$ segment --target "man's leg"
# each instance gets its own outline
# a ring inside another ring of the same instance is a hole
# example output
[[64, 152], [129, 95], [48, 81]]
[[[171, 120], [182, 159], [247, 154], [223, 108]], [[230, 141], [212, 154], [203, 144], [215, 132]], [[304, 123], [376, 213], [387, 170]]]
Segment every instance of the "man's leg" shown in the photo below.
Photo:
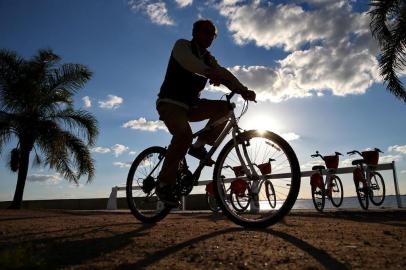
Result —
[[[209, 120], [206, 126], [210, 125], [221, 118], [229, 114], [229, 109], [226, 101], [216, 100], [212, 100], [202, 99], [198, 104], [190, 109], [189, 117], [189, 121], [201, 121], [206, 119], [210, 119]], [[206, 144], [212, 145], [218, 137], [224, 128], [227, 122], [225, 122], [206, 132], [202, 133], [198, 138], [196, 147], [202, 146]]]
[[192, 141], [192, 132], [188, 120], [188, 114], [186, 109], [174, 104], [162, 102], [158, 104], [157, 109], [161, 119], [165, 124], [170, 132], [173, 136], [170, 144], [167, 150], [163, 165], [160, 173], [158, 177], [160, 184], [165, 185], [175, 185], [176, 181], [176, 175], [179, 163], [185, 156], [188, 149]]

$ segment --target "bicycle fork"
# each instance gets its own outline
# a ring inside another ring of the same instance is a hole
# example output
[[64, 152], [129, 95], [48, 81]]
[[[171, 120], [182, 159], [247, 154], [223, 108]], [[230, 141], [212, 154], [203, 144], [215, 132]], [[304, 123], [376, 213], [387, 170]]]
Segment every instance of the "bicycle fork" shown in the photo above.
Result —
[[[252, 162], [249, 157], [246, 146], [248, 146], [249, 142], [245, 142], [243, 139], [241, 143], [236, 139], [239, 137], [238, 131], [233, 131], [233, 136], [235, 149], [239, 160], [243, 169], [249, 180], [253, 180], [252, 182], [250, 194], [252, 198], [250, 202], [250, 213], [258, 213], [260, 209], [259, 199], [258, 195], [261, 187], [260, 182], [259, 176], [256, 171]], [[239, 145], [241, 145], [243, 152], [240, 151]]]

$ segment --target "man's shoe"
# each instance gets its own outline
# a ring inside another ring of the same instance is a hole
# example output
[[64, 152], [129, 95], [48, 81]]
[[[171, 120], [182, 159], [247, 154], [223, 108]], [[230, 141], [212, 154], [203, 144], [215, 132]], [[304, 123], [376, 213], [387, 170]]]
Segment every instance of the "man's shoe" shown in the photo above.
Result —
[[158, 184], [155, 190], [158, 197], [160, 201], [162, 201], [165, 205], [173, 207], [178, 207], [180, 202], [179, 201], [179, 200], [175, 193], [174, 188], [172, 185], [166, 185], [162, 187]]
[[[189, 149], [188, 154], [200, 160], [202, 160], [206, 157], [208, 153], [205, 148], [204, 146], [199, 147], [195, 147], [191, 146]], [[207, 160], [206, 159], [205, 165], [210, 166], [211, 166], [215, 163], [211, 158]]]

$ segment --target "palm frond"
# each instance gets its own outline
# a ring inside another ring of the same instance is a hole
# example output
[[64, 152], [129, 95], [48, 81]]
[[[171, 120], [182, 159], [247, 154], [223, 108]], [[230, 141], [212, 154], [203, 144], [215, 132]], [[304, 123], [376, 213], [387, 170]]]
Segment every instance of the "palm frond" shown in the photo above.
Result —
[[48, 89], [51, 91], [66, 92], [72, 95], [77, 92], [77, 90], [84, 86], [84, 84], [92, 77], [92, 73], [86, 66], [78, 64], [65, 64], [60, 67], [52, 70], [49, 74], [47, 78], [48, 84]]
[[50, 119], [54, 118], [57, 121], [62, 122], [68, 126], [71, 131], [74, 130], [82, 131], [81, 134], [86, 136], [89, 146], [93, 146], [95, 142], [98, 135], [97, 119], [93, 115], [86, 111], [82, 110], [77, 110], [67, 109], [49, 117]]
[[387, 41], [385, 45], [383, 46], [381, 55], [379, 60], [380, 66], [380, 72], [384, 79], [387, 83], [387, 87], [389, 91], [399, 98], [406, 102], [406, 92], [397, 74], [398, 70], [405, 68], [406, 39], [406, 5], [403, 5], [403, 9], [401, 10], [399, 15], [396, 19], [393, 25], [393, 29], [391, 31], [391, 39]]
[[13, 135], [16, 135], [15, 128], [15, 118], [14, 116], [2, 111], [0, 111], [0, 153], [2, 152], [2, 148], [4, 144], [6, 144], [10, 140]]
[[[88, 181], [90, 181], [94, 176], [95, 171], [92, 158], [91, 157], [89, 149], [81, 140], [69, 132], [62, 129], [53, 121], [43, 121], [40, 128], [41, 130], [37, 143], [44, 154], [45, 158], [45, 164], [50, 166], [50, 168], [55, 168], [58, 172], [62, 174], [70, 181], [77, 183], [79, 179], [82, 175], [88, 174]], [[44, 131], [48, 131], [48, 135], [45, 135]], [[73, 168], [77, 169], [76, 174], [73, 169]]]
[[370, 6], [373, 7], [371, 11], [368, 12], [371, 18], [370, 27], [373, 35], [378, 41], [381, 46], [384, 46], [391, 38], [391, 34], [389, 29], [387, 25], [387, 19], [388, 13], [392, 12], [395, 6], [398, 4], [399, 0], [373, 0], [370, 2]]

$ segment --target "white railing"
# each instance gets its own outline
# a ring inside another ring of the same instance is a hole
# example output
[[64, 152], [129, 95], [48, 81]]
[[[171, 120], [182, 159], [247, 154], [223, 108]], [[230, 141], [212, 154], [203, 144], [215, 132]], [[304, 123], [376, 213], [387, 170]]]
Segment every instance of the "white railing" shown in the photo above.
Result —
[[[402, 208], [402, 204], [401, 200], [395, 164], [395, 160], [391, 163], [386, 163], [377, 165], [376, 171], [391, 170], [393, 171], [393, 178], [398, 208]], [[120, 191], [126, 190], [126, 186], [116, 186], [112, 188], [108, 201], [107, 206], [107, 210], [117, 210], [117, 192]], [[345, 174], [354, 172], [354, 167], [344, 167], [342, 168], [338, 168], [335, 174]], [[276, 178], [280, 179], [281, 178], [289, 178], [292, 174], [273, 174], [268, 177], [269, 179]], [[307, 171], [301, 172], [301, 177], [309, 177], [314, 173], [318, 171]], [[198, 182], [198, 186], [206, 185], [213, 180], [204, 180]], [[184, 211], [186, 208], [186, 202], [183, 196], [182, 207]], [[323, 169], [323, 175], [325, 175], [327, 171]], [[134, 190], [140, 187], [133, 187]], [[234, 179], [226, 179], [231, 181]]]

